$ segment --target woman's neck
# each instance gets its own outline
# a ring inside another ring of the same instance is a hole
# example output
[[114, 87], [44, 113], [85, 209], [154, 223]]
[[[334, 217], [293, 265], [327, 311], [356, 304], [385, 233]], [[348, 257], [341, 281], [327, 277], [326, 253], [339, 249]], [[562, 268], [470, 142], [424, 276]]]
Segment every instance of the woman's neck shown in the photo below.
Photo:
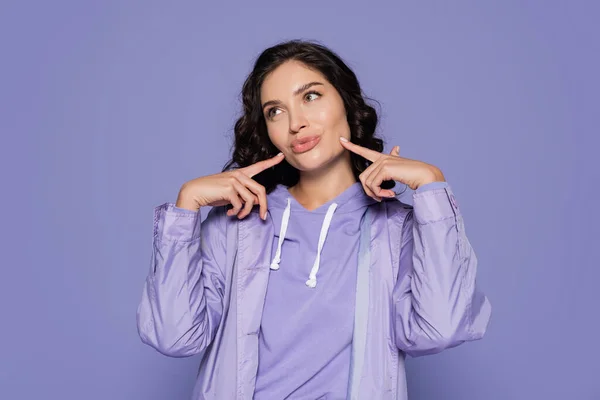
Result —
[[350, 156], [346, 153], [346, 157], [341, 157], [333, 163], [316, 171], [308, 172], [300, 172], [300, 178], [297, 184], [290, 188], [289, 191], [300, 204], [309, 210], [313, 210], [330, 201], [343, 192], [356, 182], [350, 161]]

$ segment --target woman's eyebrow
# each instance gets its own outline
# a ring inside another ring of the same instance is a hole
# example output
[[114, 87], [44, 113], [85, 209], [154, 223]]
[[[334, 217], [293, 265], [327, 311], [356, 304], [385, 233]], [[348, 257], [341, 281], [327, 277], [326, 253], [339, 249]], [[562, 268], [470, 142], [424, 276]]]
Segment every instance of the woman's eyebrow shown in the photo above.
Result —
[[[305, 84], [300, 87], [293, 92], [293, 95], [296, 96], [300, 94], [310, 88], [314, 86], [321, 85], [323, 85], [323, 83], [317, 81], [313, 81]], [[268, 106], [273, 105], [281, 104], [281, 101], [277, 100], [269, 100], [262, 105], [262, 109], [263, 109]]]
[[293, 95], [296, 96], [305, 91], [311, 87], [317, 85], [323, 85], [323, 83], [315, 81], [303, 85], [296, 90], [294, 91]]

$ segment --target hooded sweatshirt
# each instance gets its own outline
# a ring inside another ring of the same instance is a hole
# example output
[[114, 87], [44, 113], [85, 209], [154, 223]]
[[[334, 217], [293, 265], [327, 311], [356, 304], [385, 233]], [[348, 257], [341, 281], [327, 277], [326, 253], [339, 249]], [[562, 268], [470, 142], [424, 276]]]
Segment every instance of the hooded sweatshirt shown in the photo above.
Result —
[[303, 207], [289, 192], [286, 186], [280, 185], [268, 195], [268, 205], [275, 234], [272, 245], [273, 256], [259, 334], [259, 363], [254, 400], [287, 398], [316, 399], [345, 399], [348, 391], [349, 371], [353, 330], [360, 227], [360, 222], [369, 205], [377, 201], [365, 194], [360, 182], [356, 182], [332, 200], [311, 211]]

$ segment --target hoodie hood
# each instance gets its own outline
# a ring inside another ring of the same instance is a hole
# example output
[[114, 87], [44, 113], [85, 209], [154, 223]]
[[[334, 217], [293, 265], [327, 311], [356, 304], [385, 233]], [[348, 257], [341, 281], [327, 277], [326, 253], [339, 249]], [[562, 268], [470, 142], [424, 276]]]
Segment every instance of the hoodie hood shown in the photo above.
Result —
[[270, 268], [274, 270], [278, 270], [283, 257], [282, 252], [283, 243], [287, 239], [288, 229], [291, 223], [300, 223], [306, 226], [313, 237], [302, 241], [304, 245], [316, 241], [316, 246], [314, 243], [305, 249], [307, 256], [314, 255], [314, 261], [308, 275], [307, 286], [313, 288], [317, 285], [317, 275], [321, 262], [321, 254], [330, 230], [335, 229], [337, 220], [343, 219], [345, 214], [350, 214], [362, 216], [368, 206], [377, 202], [365, 193], [361, 182], [355, 182], [335, 198], [313, 210], [308, 210], [297, 201], [290, 193], [287, 187], [279, 184], [267, 197], [268, 207], [278, 240], [275, 252]]

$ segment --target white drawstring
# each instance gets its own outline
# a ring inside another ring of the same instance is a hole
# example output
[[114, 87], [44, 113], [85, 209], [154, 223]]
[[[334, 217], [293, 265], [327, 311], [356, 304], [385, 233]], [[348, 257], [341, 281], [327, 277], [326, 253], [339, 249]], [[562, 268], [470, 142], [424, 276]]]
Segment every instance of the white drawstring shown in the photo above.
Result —
[[309, 276], [309, 280], [306, 281], [306, 285], [312, 288], [315, 288], [317, 283], [316, 276], [320, 266], [321, 253], [335, 209], [336, 209], [337, 205], [336, 203], [332, 203], [329, 207], [322, 225], [319, 239], [318, 246], [317, 255]]
[[288, 198], [286, 207], [283, 214], [278, 243], [276, 254], [270, 266], [271, 270], [279, 270], [279, 264], [281, 260], [281, 250], [288, 224], [290, 213], [290, 208], [291, 206], [290, 199]]
[[[317, 254], [316, 258], [306, 283], [307, 287], [315, 288], [317, 283], [316, 276], [318, 272], [320, 265], [321, 252], [329, 229], [334, 212], [337, 207], [337, 203], [332, 203], [329, 207], [324, 219], [321, 229], [318, 245]], [[285, 238], [290, 215], [291, 202], [289, 198], [288, 198], [286, 207], [283, 214], [279, 236], [278, 244], [275, 256], [270, 266], [271, 270], [278, 270], [280, 266], [282, 245]]]

